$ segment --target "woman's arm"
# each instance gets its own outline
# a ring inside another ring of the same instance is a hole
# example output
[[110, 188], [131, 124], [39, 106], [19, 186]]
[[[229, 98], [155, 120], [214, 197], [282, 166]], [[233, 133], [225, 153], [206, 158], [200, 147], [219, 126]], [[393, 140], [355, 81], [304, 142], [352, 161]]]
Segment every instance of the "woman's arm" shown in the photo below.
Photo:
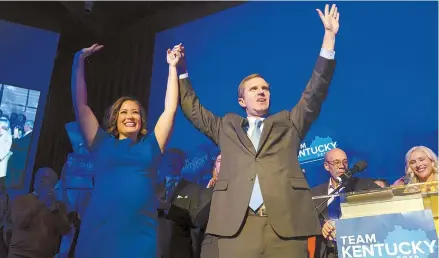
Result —
[[102, 49], [102, 45], [95, 44], [90, 47], [82, 50], [76, 53], [74, 59], [72, 69], [71, 85], [72, 95], [72, 100], [74, 107], [75, 115], [85, 139], [87, 146], [91, 146], [98, 130], [99, 124], [95, 116], [90, 108], [87, 104], [87, 88], [85, 79], [84, 66], [84, 60], [90, 55]]
[[171, 134], [173, 128], [175, 116], [178, 104], [178, 81], [177, 70], [176, 66], [181, 57], [180, 48], [180, 44], [172, 50], [168, 49], [167, 54], [167, 61], [169, 65], [169, 71], [166, 94], [165, 99], [165, 107], [164, 111], [159, 118], [154, 130], [159, 146], [163, 153]]

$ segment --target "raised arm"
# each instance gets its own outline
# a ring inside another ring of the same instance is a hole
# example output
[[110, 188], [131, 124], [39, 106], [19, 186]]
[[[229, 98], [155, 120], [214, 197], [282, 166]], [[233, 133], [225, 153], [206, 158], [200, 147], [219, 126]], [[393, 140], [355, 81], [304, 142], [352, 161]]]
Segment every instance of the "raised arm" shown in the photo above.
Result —
[[181, 54], [179, 50], [181, 45], [177, 45], [179, 46], [175, 46], [173, 50], [168, 49], [167, 54], [167, 61], [169, 65], [169, 70], [167, 86], [166, 94], [165, 99], [165, 106], [164, 111], [159, 118], [154, 130], [155, 135], [162, 153], [164, 152], [166, 146], [172, 132], [173, 127], [177, 108], [178, 104], [178, 81], [177, 70], [176, 66], [181, 56]]
[[98, 130], [99, 124], [95, 116], [90, 108], [87, 103], [87, 90], [85, 78], [84, 67], [84, 60], [90, 55], [98, 51], [104, 47], [101, 45], [95, 44], [90, 47], [83, 49], [75, 54], [72, 69], [71, 84], [72, 98], [76, 119], [79, 123], [82, 132], [88, 147], [91, 146]]
[[298, 103], [292, 110], [290, 114], [290, 119], [298, 132], [300, 138], [304, 139], [311, 125], [317, 118], [320, 112], [322, 104], [326, 98], [331, 80], [333, 76], [335, 68], [334, 52], [335, 38], [339, 28], [339, 14], [336, 6], [332, 5], [331, 10], [329, 10], [329, 5], [325, 5], [325, 15], [319, 10], [317, 10], [325, 29], [321, 52], [313, 71], [312, 75]]
[[184, 58], [179, 64], [179, 76], [180, 102], [181, 108], [184, 114], [189, 121], [200, 131], [209, 138], [216, 144], [220, 143], [219, 142], [219, 136], [221, 125], [221, 118], [216, 116], [210, 111], [202, 106], [192, 87], [191, 83], [189, 79]]

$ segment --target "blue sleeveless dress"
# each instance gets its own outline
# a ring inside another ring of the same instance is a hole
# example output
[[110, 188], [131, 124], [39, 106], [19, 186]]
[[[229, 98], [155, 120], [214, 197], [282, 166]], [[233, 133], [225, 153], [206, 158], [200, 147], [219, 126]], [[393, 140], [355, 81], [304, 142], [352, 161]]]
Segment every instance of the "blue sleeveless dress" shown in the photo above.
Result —
[[96, 172], [95, 185], [92, 196], [82, 221], [75, 254], [76, 258], [96, 258], [100, 257], [111, 258], [156, 258], [156, 237], [157, 217], [155, 187], [157, 166], [162, 155], [154, 132], [145, 136], [136, 144], [129, 139], [117, 140], [102, 129], [99, 129], [90, 150], [93, 157]]

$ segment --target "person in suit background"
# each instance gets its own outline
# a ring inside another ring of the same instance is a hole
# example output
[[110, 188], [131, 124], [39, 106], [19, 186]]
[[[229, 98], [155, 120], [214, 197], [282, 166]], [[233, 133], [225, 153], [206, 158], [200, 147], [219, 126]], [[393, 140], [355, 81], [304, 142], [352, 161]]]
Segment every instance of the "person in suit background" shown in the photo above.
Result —
[[31, 120], [27, 120], [24, 124], [23, 129], [24, 129], [24, 133], [23, 137], [24, 137], [32, 133], [33, 131], [34, 123], [35, 122]]
[[27, 120], [23, 126], [24, 133], [22, 137], [14, 139], [12, 143], [11, 151], [13, 154], [10, 159], [7, 173], [6, 178], [6, 184], [7, 188], [12, 188], [21, 187], [24, 181], [25, 177], [25, 172], [28, 154], [32, 139], [34, 123], [35, 122], [31, 120]]
[[35, 175], [34, 190], [31, 194], [19, 196], [12, 202], [8, 216], [8, 223], [12, 223], [11, 230], [8, 258], [53, 258], [58, 251], [61, 236], [69, 232], [70, 228], [70, 224], [67, 213], [66, 206], [62, 201], [56, 199], [54, 192], [54, 187], [58, 180], [56, 173], [50, 168], [40, 168]]
[[[321, 216], [322, 232], [321, 231], [323, 237], [317, 237], [316, 242], [316, 250], [315, 254], [319, 257], [337, 257], [337, 252], [336, 247], [333, 242], [335, 239], [335, 228], [333, 219], [340, 218], [339, 197], [333, 197], [328, 200], [324, 199], [319, 199], [315, 200], [315, 204]], [[313, 196], [323, 196], [333, 193], [334, 191], [339, 185], [337, 178], [344, 174], [348, 168], [348, 159], [346, 153], [342, 150], [338, 148], [335, 148], [326, 153], [325, 157], [324, 166], [325, 170], [330, 174], [329, 182], [317, 186], [312, 189]], [[374, 179], [354, 178], [356, 177], [350, 179], [344, 187], [337, 192], [352, 192], [379, 188]], [[323, 202], [328, 202], [326, 203], [320, 204]]]
[[[185, 223], [180, 223], [180, 221], [172, 221], [167, 218], [167, 206], [166, 209], [158, 209], [158, 226], [157, 237], [158, 248], [157, 257], [162, 258], [192, 258], [194, 251], [192, 245], [191, 228]], [[170, 148], [164, 153], [160, 167], [160, 171], [159, 173], [162, 181], [158, 188], [158, 194], [161, 200], [170, 203], [175, 190], [177, 186], [182, 180], [182, 176], [181, 172], [185, 164], [185, 152], [175, 148]]]
[[182, 150], [175, 148], [171, 148], [166, 150], [162, 158], [159, 171], [160, 177], [163, 181], [166, 189], [165, 193], [165, 197], [167, 200], [169, 196], [172, 196], [174, 190], [179, 181], [182, 179], [182, 170], [185, 164], [185, 158], [186, 158], [185, 154]]
[[[321, 228], [313, 204], [309, 186], [299, 166], [297, 155], [300, 143], [304, 139], [312, 124], [318, 117], [322, 104], [326, 98], [335, 68], [334, 52], [335, 38], [339, 28], [339, 13], [337, 7], [326, 5], [324, 13], [318, 10], [325, 32], [321, 51], [309, 81], [297, 105], [290, 111], [282, 111], [276, 114], [269, 115], [270, 97], [270, 86], [260, 74], [253, 74], [244, 78], [238, 88], [238, 103], [246, 112], [246, 119], [231, 112], [222, 117], [218, 117], [202, 106], [192, 87], [182, 58], [180, 64], [180, 102], [183, 112], [193, 125], [219, 146], [222, 154], [221, 172], [215, 185], [206, 233], [218, 236], [219, 257], [238, 257], [242, 258], [263, 257], [307, 257], [307, 236], [321, 234]], [[184, 47], [179, 49], [184, 56]]]
[[[178, 232], [186, 231], [184, 235], [178, 235], [181, 239], [177, 242], [174, 235], [172, 238], [171, 251], [172, 257], [189, 257], [196, 258], [200, 256], [201, 241], [204, 235], [199, 233], [205, 231], [209, 215], [213, 188], [207, 188], [203, 185], [182, 179], [178, 184], [173, 194], [169, 200], [171, 204], [169, 211], [166, 215], [166, 219], [174, 222], [174, 225], [184, 230]], [[204, 257], [214, 258], [218, 256], [209, 255]], [[188, 252], [189, 248], [192, 248], [192, 253]], [[179, 246], [175, 244], [179, 242]]]
[[212, 188], [214, 187], [216, 182], [218, 178], [219, 173], [221, 164], [221, 154], [219, 154], [216, 158], [214, 164], [212, 172], [212, 177], [209, 181], [207, 188]]
[[[205, 230], [201, 230], [200, 239], [202, 239], [202, 241], [200, 249], [201, 254], [200, 255], [201, 258], [219, 258], [218, 241], [218, 240], [217, 236], [209, 234], [205, 234]], [[219, 154], [215, 160], [215, 161], [212, 173], [212, 177], [207, 186], [207, 188], [214, 188], [215, 184], [218, 179], [218, 176], [220, 172], [221, 162], [221, 154]]]

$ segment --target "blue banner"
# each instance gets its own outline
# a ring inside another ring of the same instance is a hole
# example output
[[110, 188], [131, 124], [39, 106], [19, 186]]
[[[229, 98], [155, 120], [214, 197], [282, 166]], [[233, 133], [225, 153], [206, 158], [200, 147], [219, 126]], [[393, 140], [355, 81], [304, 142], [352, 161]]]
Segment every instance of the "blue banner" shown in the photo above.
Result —
[[339, 257], [344, 258], [382, 257], [405, 258], [429, 258], [438, 257], [438, 237], [433, 220], [433, 216], [431, 210], [425, 210], [403, 213], [389, 214], [348, 219], [336, 220], [336, 230], [337, 246]]

